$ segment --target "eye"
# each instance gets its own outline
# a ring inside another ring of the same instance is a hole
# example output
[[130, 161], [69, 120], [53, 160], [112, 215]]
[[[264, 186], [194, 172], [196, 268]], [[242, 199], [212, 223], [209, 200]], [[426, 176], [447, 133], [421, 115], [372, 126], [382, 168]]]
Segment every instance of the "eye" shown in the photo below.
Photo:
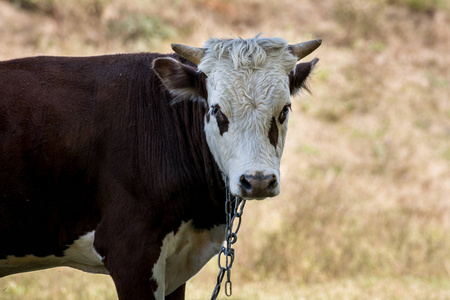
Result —
[[282, 111], [283, 116], [284, 115], [286, 115], [290, 112], [288, 111], [291, 110], [291, 104], [287, 104], [289, 105], [285, 105]]
[[228, 118], [222, 112], [219, 105], [217, 104], [216, 104], [211, 107], [211, 109], [210, 114], [216, 118], [219, 131], [221, 136], [226, 132], [228, 131], [228, 127], [229, 123]]
[[221, 109], [220, 109], [219, 105], [214, 105], [211, 109], [211, 115], [215, 116], [216, 117], [221, 117], [222, 115]]
[[291, 110], [291, 104], [288, 104], [284, 106], [279, 116], [279, 120], [280, 124], [283, 124], [287, 117], [289, 113], [289, 110]]

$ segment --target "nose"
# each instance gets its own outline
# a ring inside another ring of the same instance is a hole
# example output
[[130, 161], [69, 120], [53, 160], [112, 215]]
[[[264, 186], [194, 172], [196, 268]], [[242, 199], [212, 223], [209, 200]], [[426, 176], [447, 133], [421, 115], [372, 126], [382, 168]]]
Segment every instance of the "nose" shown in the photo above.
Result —
[[241, 175], [239, 183], [242, 197], [247, 198], [254, 198], [259, 199], [267, 197], [272, 197], [276, 195], [275, 191], [278, 184], [277, 176], [273, 174], [268, 175], [261, 172], [256, 172], [253, 174], [245, 174]]

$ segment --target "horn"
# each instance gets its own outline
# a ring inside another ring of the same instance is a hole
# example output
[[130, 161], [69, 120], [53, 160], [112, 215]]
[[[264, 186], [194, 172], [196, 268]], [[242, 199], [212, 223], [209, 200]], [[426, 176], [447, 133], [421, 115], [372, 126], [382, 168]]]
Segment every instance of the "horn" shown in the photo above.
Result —
[[206, 52], [206, 48], [199, 48], [178, 44], [171, 44], [173, 51], [180, 55], [182, 57], [197, 65], [200, 63]]
[[322, 41], [322, 39], [315, 39], [317, 40], [313, 40], [293, 45], [289, 45], [288, 50], [294, 55], [298, 57], [298, 60], [300, 60], [311, 53], [321, 45]]

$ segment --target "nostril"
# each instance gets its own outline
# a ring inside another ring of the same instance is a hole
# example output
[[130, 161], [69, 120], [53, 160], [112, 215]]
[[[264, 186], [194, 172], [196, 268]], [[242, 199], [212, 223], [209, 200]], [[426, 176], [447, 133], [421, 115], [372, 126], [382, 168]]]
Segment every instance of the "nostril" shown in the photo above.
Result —
[[243, 188], [248, 191], [252, 190], [252, 186], [248, 180], [246, 179], [245, 175], [242, 175], [240, 178], [240, 183]]
[[269, 180], [268, 189], [271, 190], [277, 187], [278, 184], [277, 179], [275, 175], [273, 175], [270, 181]]

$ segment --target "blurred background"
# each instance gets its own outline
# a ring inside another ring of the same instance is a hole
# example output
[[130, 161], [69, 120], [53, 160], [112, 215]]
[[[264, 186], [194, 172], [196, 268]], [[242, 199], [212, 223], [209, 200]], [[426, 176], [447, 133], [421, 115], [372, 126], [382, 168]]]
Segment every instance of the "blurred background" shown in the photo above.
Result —
[[[0, 0], [0, 60], [37, 55], [81, 56], [144, 51], [169, 52], [172, 41], [200, 47], [210, 37], [227, 38], [252, 37], [260, 33], [267, 37], [282, 37], [292, 44], [319, 37], [323, 39], [323, 45], [305, 60], [318, 56], [320, 60], [310, 81], [311, 94], [304, 94], [294, 100], [282, 168], [282, 192], [276, 199], [247, 203], [236, 249], [236, 261], [232, 271], [233, 299], [450, 299], [450, 3], [446, 0], [247, 0], [152, 0]], [[112, 281], [108, 276], [89, 274], [66, 268], [22, 274], [0, 279], [0, 299], [117, 299]], [[209, 299], [216, 282], [217, 262], [214, 258], [187, 286], [187, 299]]]

